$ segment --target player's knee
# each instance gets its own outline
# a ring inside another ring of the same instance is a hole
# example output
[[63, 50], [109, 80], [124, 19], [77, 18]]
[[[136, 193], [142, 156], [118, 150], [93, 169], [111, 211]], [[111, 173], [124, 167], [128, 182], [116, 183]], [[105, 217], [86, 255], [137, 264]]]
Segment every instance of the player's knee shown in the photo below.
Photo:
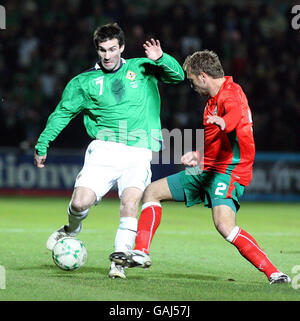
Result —
[[81, 199], [73, 199], [71, 203], [71, 207], [73, 211], [78, 212], [82, 212], [88, 209], [91, 205], [87, 200]]
[[218, 222], [215, 226], [218, 232], [225, 238], [227, 238], [230, 233], [232, 229], [232, 226], [228, 224], [225, 222]]
[[139, 206], [142, 195], [142, 191], [140, 189], [136, 188], [127, 188], [122, 194], [121, 198], [120, 209], [120, 215], [122, 216], [137, 217], [138, 213]]
[[137, 217], [138, 213], [139, 200], [127, 199], [121, 201], [120, 210], [120, 211], [121, 216], [128, 216]]
[[218, 232], [226, 239], [236, 225], [235, 221], [226, 217], [218, 217], [217, 220], [215, 216], [214, 218], [214, 224]]
[[218, 232], [226, 239], [232, 230], [236, 225], [236, 216], [234, 212], [231, 208], [226, 205], [220, 205], [213, 207], [212, 211], [213, 213], [213, 218], [214, 224]]
[[96, 198], [96, 197], [95, 193], [91, 190], [86, 188], [80, 187], [79, 187], [75, 189], [72, 197], [71, 204], [70, 204], [73, 211], [78, 212], [82, 212], [88, 209], [94, 204], [95, 204]]
[[144, 192], [143, 197], [142, 199], [143, 203], [154, 201], [159, 201], [161, 200], [159, 196], [159, 194], [154, 184], [149, 184], [151, 185], [148, 185]]

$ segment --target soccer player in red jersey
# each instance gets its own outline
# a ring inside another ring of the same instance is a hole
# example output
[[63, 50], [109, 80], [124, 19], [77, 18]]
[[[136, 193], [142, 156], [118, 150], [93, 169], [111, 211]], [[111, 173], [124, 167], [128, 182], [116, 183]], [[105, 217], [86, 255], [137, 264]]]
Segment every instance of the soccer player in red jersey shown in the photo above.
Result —
[[211, 208], [214, 224], [217, 230], [225, 239], [236, 247], [240, 253], [260, 271], [266, 275], [270, 283], [290, 283], [290, 278], [275, 267], [253, 237], [236, 224], [236, 214], [240, 207], [239, 199], [243, 194], [245, 186], [249, 185], [252, 178], [252, 170], [255, 154], [255, 147], [253, 135], [251, 111], [245, 94], [240, 86], [233, 81], [232, 77], [224, 75], [224, 71], [217, 54], [212, 51], [205, 50], [196, 52], [186, 58], [183, 67], [186, 72], [192, 88], [201, 95], [209, 97], [203, 114], [204, 136], [204, 155], [200, 155], [199, 151], [189, 152], [182, 156], [181, 161], [188, 168], [178, 173], [151, 183], [144, 192], [142, 210], [139, 220], [135, 246], [134, 250], [112, 253], [110, 259], [117, 264], [129, 267], [151, 267], [151, 260], [149, 254], [152, 239], [160, 222], [162, 213], [161, 202], [172, 200], [185, 202], [187, 207], [203, 202], [205, 206]]

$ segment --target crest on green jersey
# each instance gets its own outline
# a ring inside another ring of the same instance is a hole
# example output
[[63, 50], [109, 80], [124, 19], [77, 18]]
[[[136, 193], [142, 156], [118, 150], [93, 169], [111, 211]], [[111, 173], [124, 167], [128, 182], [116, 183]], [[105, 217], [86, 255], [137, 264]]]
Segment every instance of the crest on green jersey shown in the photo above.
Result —
[[134, 73], [134, 72], [129, 70], [127, 73], [126, 78], [132, 81], [134, 81], [136, 77], [136, 73]]

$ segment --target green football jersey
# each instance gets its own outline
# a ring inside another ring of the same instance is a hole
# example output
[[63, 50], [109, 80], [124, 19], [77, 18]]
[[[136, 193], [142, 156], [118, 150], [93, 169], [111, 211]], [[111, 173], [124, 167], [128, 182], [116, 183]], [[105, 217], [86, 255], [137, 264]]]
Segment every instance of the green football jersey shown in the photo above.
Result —
[[92, 139], [108, 140], [133, 146], [146, 148], [156, 151], [160, 151], [162, 138], [160, 116], [160, 97], [158, 87], [158, 80], [168, 83], [175, 84], [184, 80], [184, 73], [180, 65], [173, 57], [165, 53], [156, 62], [146, 58], [121, 59], [121, 65], [118, 70], [110, 72], [104, 70], [97, 64], [93, 68], [74, 77], [67, 85], [63, 93], [62, 98], [54, 111], [49, 117], [45, 129], [41, 134], [35, 147], [38, 155], [46, 155], [49, 145], [76, 115], [83, 111], [84, 117], [84, 124], [88, 134]]

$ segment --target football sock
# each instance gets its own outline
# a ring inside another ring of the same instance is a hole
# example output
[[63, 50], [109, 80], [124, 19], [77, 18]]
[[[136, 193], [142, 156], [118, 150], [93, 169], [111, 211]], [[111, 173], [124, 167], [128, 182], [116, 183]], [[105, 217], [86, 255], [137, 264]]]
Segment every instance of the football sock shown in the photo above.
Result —
[[120, 223], [116, 234], [115, 241], [115, 251], [118, 252], [122, 252], [127, 251], [132, 249], [134, 244], [135, 239], [137, 230], [137, 218], [131, 217], [121, 217], [120, 219]]
[[226, 240], [233, 244], [238, 250], [241, 254], [243, 256], [250, 262], [260, 271], [266, 274], [267, 277], [269, 278], [271, 274], [275, 272], [280, 272], [270, 261], [266, 255], [263, 251], [259, 246], [253, 237], [243, 230], [237, 226], [236, 226], [229, 235]]
[[85, 211], [78, 212], [72, 209], [71, 204], [69, 204], [68, 213], [68, 219], [69, 223], [66, 229], [68, 233], [75, 234], [75, 235], [80, 232], [81, 228], [81, 221], [87, 217], [89, 210], [90, 209], [83, 210]]
[[135, 250], [139, 250], [145, 253], [149, 254], [150, 248], [151, 243], [156, 230], [159, 225], [161, 220], [162, 210], [160, 203], [154, 202], [148, 202], [143, 204], [141, 213], [138, 224], [138, 228], [135, 245]]

